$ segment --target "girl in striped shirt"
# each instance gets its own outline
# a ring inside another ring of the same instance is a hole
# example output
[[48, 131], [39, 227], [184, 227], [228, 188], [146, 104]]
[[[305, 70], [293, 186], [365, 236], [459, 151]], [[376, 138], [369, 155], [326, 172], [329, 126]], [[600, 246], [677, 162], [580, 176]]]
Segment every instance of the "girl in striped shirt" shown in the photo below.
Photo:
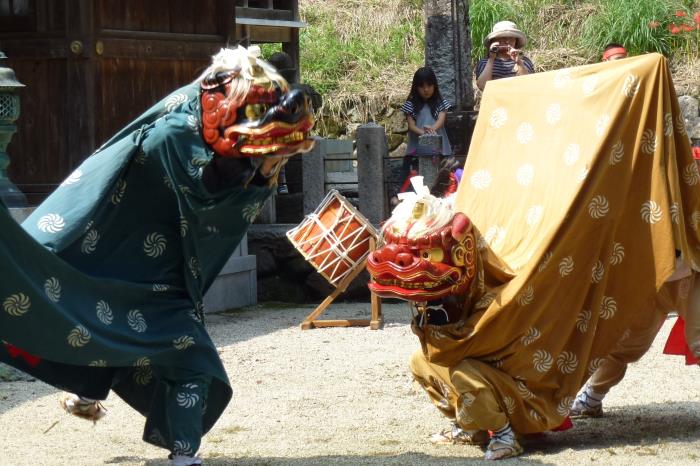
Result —
[[[406, 116], [409, 132], [408, 144], [403, 162], [402, 179], [408, 178], [412, 170], [417, 168], [417, 155], [451, 155], [452, 151], [444, 125], [447, 112], [452, 105], [441, 97], [436, 76], [432, 69], [428, 67], [422, 67], [417, 70], [414, 75], [409, 95], [401, 110]], [[419, 145], [419, 137], [425, 134], [435, 134], [441, 136], [442, 144], [439, 153], [429, 154], [422, 154]]]

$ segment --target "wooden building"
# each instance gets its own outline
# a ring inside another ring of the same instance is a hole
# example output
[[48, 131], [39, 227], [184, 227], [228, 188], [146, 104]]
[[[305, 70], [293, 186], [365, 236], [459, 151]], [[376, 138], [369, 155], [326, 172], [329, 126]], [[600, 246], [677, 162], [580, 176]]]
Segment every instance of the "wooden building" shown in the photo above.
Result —
[[0, 0], [0, 48], [8, 57], [6, 64], [15, 70], [18, 80], [27, 86], [21, 91], [21, 116], [17, 123], [18, 131], [8, 149], [11, 159], [8, 171], [11, 180], [26, 194], [31, 205], [40, 202], [90, 153], [124, 125], [174, 89], [189, 82], [208, 65], [212, 54], [228, 44], [235, 32], [235, 0], [35, 0]]

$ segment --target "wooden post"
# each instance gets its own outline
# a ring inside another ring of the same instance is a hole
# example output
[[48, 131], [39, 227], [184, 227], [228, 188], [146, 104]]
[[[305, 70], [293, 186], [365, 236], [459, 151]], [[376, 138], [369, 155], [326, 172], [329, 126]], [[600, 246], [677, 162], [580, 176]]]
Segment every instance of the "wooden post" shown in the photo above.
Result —
[[[367, 326], [372, 330], [376, 330], [381, 328], [383, 324], [383, 317], [381, 313], [381, 299], [372, 293], [371, 300], [371, 319], [349, 319], [327, 320], [316, 320], [328, 307], [335, 299], [343, 293], [354, 279], [366, 267], [366, 258], [350, 273], [340, 282], [334, 291], [305, 318], [301, 325], [301, 330], [306, 330], [315, 328], [334, 327]], [[370, 238], [370, 252], [376, 248], [376, 242], [374, 238]]]

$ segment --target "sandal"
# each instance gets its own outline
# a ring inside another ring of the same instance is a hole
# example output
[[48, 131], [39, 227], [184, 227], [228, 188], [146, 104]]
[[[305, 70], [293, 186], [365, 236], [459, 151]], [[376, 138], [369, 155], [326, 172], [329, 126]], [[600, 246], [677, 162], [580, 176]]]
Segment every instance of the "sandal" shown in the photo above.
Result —
[[86, 399], [74, 394], [71, 394], [64, 397], [60, 400], [60, 404], [65, 411], [77, 417], [91, 421], [95, 423], [106, 415], [107, 411], [99, 401]]
[[465, 430], [455, 424], [453, 424], [452, 428], [444, 430], [438, 433], [432, 434], [429, 439], [431, 443], [438, 445], [456, 444], [471, 445], [485, 445], [489, 439], [488, 433], [486, 431], [478, 430]]

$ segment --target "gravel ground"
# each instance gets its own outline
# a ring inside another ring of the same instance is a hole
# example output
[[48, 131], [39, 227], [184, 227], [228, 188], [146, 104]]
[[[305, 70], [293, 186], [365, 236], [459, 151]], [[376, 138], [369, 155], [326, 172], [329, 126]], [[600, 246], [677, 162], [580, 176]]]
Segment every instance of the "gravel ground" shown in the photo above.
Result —
[[[448, 426], [421, 391], [414, 388], [407, 366], [408, 356], [419, 346], [409, 327], [410, 311], [406, 304], [384, 304], [385, 327], [373, 332], [366, 328], [340, 328], [300, 331], [299, 324], [312, 307], [261, 306], [209, 317], [209, 328], [234, 386], [234, 398], [215, 427], [203, 440], [202, 453], [208, 465], [447, 465], [480, 464], [483, 453], [479, 447], [433, 446], [427, 440], [429, 434]], [[506, 464], [700, 464], [700, 383], [696, 367], [684, 367], [681, 358], [662, 356], [661, 349], [673, 321], [669, 319], [650, 352], [640, 362], [631, 366], [625, 379], [606, 399], [606, 416], [598, 420], [577, 420], [574, 428], [564, 433], [550, 433], [527, 443], [525, 455]], [[95, 426], [63, 413], [57, 404], [60, 392], [40, 382], [0, 383], [0, 443], [3, 453], [1, 466], [48, 465], [92, 466], [98, 464], [166, 466], [165, 452], [140, 441], [144, 419], [114, 395], [105, 402], [109, 415]], [[369, 304], [333, 304], [327, 316], [363, 317], [369, 314]]]

